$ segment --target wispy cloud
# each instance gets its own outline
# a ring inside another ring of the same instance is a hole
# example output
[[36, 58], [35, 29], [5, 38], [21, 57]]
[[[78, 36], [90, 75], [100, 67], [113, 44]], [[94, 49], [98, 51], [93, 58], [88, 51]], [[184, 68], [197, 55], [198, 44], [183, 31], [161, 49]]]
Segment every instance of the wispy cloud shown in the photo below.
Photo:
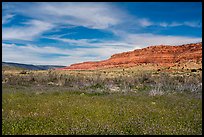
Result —
[[53, 29], [53, 25], [49, 23], [37, 20], [31, 20], [28, 22], [24, 22], [25, 26], [21, 26], [7, 27], [3, 27], [2, 30], [2, 39], [5, 40], [32, 40], [44, 32], [51, 29], [52, 27]]
[[61, 38], [57, 36], [51, 36], [47, 37], [42, 37], [45, 38], [50, 39], [63, 42], [65, 43], [69, 43], [69, 45], [82, 46], [94, 47], [98, 48], [99, 47], [107, 47], [114, 46], [118, 48], [121, 47], [119, 48], [124, 47], [129, 47], [133, 46], [127, 43], [129, 42], [126, 42], [118, 40], [109, 40], [93, 39], [73, 39], [65, 38]]
[[152, 26], [154, 23], [148, 19], [144, 18], [143, 19], [139, 19], [138, 22], [140, 25], [140, 26], [145, 27]]
[[15, 15], [13, 14], [7, 14], [3, 16], [2, 19], [2, 24], [5, 24], [10, 22]]
[[168, 45], [177, 45], [191, 43], [202, 42], [202, 38], [198, 37], [179, 36], [169, 35], [161, 35], [149, 33], [129, 33], [124, 31], [118, 30], [112, 30], [114, 34], [120, 37], [121, 41], [125, 43], [128, 43], [128, 45], [132, 45], [133, 48], [134, 46], [142, 48], [145, 47], [152, 45], [159, 45], [163, 44]]
[[[122, 12], [117, 8], [109, 4], [103, 3], [97, 4], [99, 3], [93, 3], [89, 2], [83, 3], [74, 3], [69, 2], [65, 3], [36, 3], [24, 5], [17, 5], [14, 9], [15, 13], [34, 18], [42, 20], [49, 22], [60, 24], [72, 24], [72, 25], [88, 27], [88, 28], [103, 29], [107, 28], [112, 25], [114, 25], [120, 23], [121, 19], [120, 19], [124, 13]], [[16, 7], [18, 6], [22, 7], [20, 8]]]
[[162, 27], [171, 27], [186, 26], [195, 28], [199, 28], [202, 27], [201, 22], [197, 21], [185, 21], [183, 22], [175, 22], [169, 23], [165, 22], [155, 23], [155, 25], [158, 25]]
[[[112, 27], [112, 26], [116, 26], [120, 27], [122, 25], [134, 25], [134, 27], [146, 27], [154, 25], [156, 25], [154, 22], [147, 18], [140, 18], [136, 16], [138, 15], [132, 15], [125, 11], [112, 4], [108, 3], [100, 3], [84, 2], [86, 3], [81, 2], [76, 4], [76, 3], [69, 2], [63, 3], [45, 3], [41, 2], [43, 3], [38, 3], [26, 4], [22, 5], [20, 4], [12, 5], [13, 11], [14, 13], [33, 18], [54, 24], [62, 25], [67, 24], [73, 25], [76, 26], [81, 26], [93, 29], [108, 29]], [[158, 26], [161, 23], [157, 23]]]
[[53, 28], [53, 24], [57, 29], [67, 24], [69, 29], [70, 25], [72, 25], [72, 27], [77, 26], [81, 26], [86, 27], [92, 29], [104, 29], [108, 31], [112, 31], [112, 28], [119, 29], [123, 29], [123, 31], [127, 31], [128, 26], [132, 26], [134, 29], [147, 27], [157, 25], [155, 26], [166, 27], [184, 26], [195, 27], [201, 27], [201, 23], [198, 21], [173, 22], [156, 22], [151, 20], [147, 18], [138, 18], [137, 15], [132, 15], [112, 4], [106, 3], [94, 3], [90, 2], [86, 3], [80, 2], [82, 3], [76, 3], [68, 2], [66, 3], [34, 3], [30, 4], [26, 3], [25, 4], [17, 3], [11, 5], [12, 10], [12, 14], [10, 13], [5, 16], [3, 21], [4, 23], [11, 18], [12, 18], [13, 14], [18, 14], [24, 16], [38, 20], [39, 23], [34, 23], [30, 22], [30, 26], [21, 26], [9, 28], [3, 28], [3, 39], [16, 39], [30, 40], [40, 34], [44, 31], [49, 30], [49, 28]]
[[194, 37], [177, 36], [165, 35], [158, 35], [149, 33], [146, 33], [142, 34], [127, 34], [126, 38], [125, 36], [125, 41], [130, 41], [132, 44], [142, 46], [140, 47], [144, 47], [152, 45], [162, 45], [160, 44], [169, 45], [176, 45], [192, 43], [201, 42], [202, 40], [202, 38]]
[[[8, 44], [2, 43], [3, 59], [4, 61], [8, 61], [26, 63], [43, 64], [47, 64], [54, 65], [52, 64], [63, 65], [68, 65], [79, 62], [90, 61], [97, 61], [109, 58], [113, 53], [119, 53], [124, 51], [128, 49], [126, 48], [117, 48], [113, 46], [105, 47], [82, 48], [76, 48], [75, 50], [58, 48], [56, 47], [48, 47], [50, 46], [43, 47], [39, 47], [35, 45], [27, 45], [21, 46], [14, 44]], [[57, 54], [59, 55], [54, 58], [46, 58], [43, 56], [47, 55], [51, 55], [53, 54]]]

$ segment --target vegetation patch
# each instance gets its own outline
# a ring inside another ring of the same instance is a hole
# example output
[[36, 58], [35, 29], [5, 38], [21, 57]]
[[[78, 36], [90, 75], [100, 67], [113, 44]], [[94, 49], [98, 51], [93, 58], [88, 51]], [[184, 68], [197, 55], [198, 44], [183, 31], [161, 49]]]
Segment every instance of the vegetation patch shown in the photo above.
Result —
[[45, 135], [49, 134], [72, 135], [78, 135], [82, 134], [91, 135], [97, 134], [108, 135], [143, 135], [147, 134], [154, 135], [195, 135], [202, 134], [202, 76], [200, 72], [170, 73], [161, 72], [157, 73], [153, 72], [139, 72], [132, 73], [132, 71], [124, 73], [119, 71], [115, 72], [109, 71], [88, 72], [84, 71], [69, 72], [55, 71], [32, 71], [25, 74], [3, 72], [2, 81], [2, 135]]

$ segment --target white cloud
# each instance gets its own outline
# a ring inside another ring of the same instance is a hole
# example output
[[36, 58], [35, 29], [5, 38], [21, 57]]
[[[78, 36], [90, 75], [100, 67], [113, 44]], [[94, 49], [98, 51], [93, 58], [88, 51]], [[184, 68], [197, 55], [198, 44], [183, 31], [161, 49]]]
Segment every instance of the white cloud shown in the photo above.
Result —
[[44, 32], [51, 29], [52, 27], [53, 29], [53, 25], [49, 23], [37, 20], [31, 20], [28, 22], [24, 22], [25, 26], [21, 26], [7, 27], [3, 27], [2, 30], [2, 39], [5, 40], [32, 40]]
[[112, 46], [121, 47], [129, 47], [133, 46], [131, 45], [126, 42], [124, 42], [119, 40], [115, 41], [117, 40], [108, 40], [92, 39], [73, 39], [65, 38], [61, 38], [57, 36], [53, 37], [53, 36], [49, 37], [43, 37], [45, 38], [59, 41], [63, 42], [68, 43], [71, 45], [80, 46], [88, 46], [93, 48], [94, 47], [98, 48], [99, 47], [108, 47]]
[[184, 25], [191, 27], [202, 27], [202, 23], [197, 21], [186, 21], [185, 23], [184, 21]]
[[133, 44], [138, 45], [141, 47], [144, 47], [152, 45], [162, 45], [160, 44], [169, 45], [176, 45], [192, 43], [201, 42], [202, 40], [202, 38], [194, 37], [177, 36], [165, 35], [156, 35], [149, 33], [145, 33], [143, 34], [126, 34], [125, 42], [126, 41], [128, 41]]
[[10, 22], [15, 15], [13, 14], [7, 14], [3, 16], [2, 19], [2, 24], [5, 24]]
[[134, 25], [134, 28], [142, 27], [146, 27], [155, 25], [163, 27], [168, 27], [183, 26], [181, 25], [192, 27], [201, 27], [201, 22], [196, 21], [174, 22], [154, 22], [150, 20], [147, 18], [139, 18], [135, 16], [131, 15], [124, 10], [120, 9], [116, 6], [110, 3], [106, 3], [78, 2], [62, 2], [58, 3], [52, 2], [53, 3], [39, 2], [30, 4], [26, 3], [27, 4], [17, 3], [11, 5], [12, 11], [13, 13], [22, 15], [28, 17], [29, 17], [46, 22], [48, 22], [57, 26], [65, 25], [65, 24], [77, 26], [81, 26], [94, 29], [104, 29], [108, 30], [113, 26], [117, 28], [117, 29], [121, 29], [120, 26], [129, 26]]
[[167, 23], [167, 22], [153, 23], [154, 25], [158, 25], [162, 27], [172, 27], [185, 26], [197, 28], [200, 28], [201, 27], [201, 23], [198, 21], [185, 21], [183, 22], [175, 22]]
[[71, 44], [71, 45], [80, 46], [89, 46], [91, 42], [97, 40], [95, 39], [74, 39], [64, 38], [60, 38], [56, 36], [55, 37], [51, 36], [52, 37], [43, 37], [45, 38], [55, 40], [60, 41]]
[[[20, 23], [24, 25], [7, 27], [2, 26], [2, 39], [11, 41], [16, 40], [27, 40], [31, 41], [36, 38], [37, 38], [46, 31], [52, 29], [56, 31], [55, 29], [59, 30], [60, 27], [71, 28], [77, 26], [81, 26], [93, 29], [107, 29], [112, 26], [116, 25], [124, 21], [123, 18], [127, 16], [124, 12], [120, 11], [118, 8], [106, 3], [90, 3], [92, 2], [86, 3], [73, 3], [69, 2], [65, 3], [37, 3], [27, 4], [29, 3], [23, 4], [16, 3], [11, 6], [13, 11], [8, 11], [17, 15], [21, 15], [30, 18], [34, 19], [28, 22]], [[83, 45], [83, 40], [81, 40], [81, 41]]]
[[10, 44], [2, 43], [2, 47], [9, 47], [7, 48], [11, 47], [14, 47], [16, 45], [14, 44]]
[[112, 30], [112, 31], [116, 36], [120, 37], [120, 41], [124, 43], [128, 43], [128, 45], [134, 47], [138, 47], [143, 48], [152, 45], [159, 45], [163, 44], [168, 45], [175, 45], [186, 44], [191, 43], [202, 42], [202, 38], [198, 37], [179, 36], [169, 35], [160, 35], [149, 33], [136, 33], [138, 34], [132, 33], [128, 33], [124, 31], [118, 30]]
[[146, 27], [154, 25], [153, 24], [153, 22], [149, 21], [150, 20], [143, 18], [145, 19], [138, 19], [138, 23], [143, 27]]
[[[121, 11], [117, 8], [106, 3], [96, 3], [88, 2], [82, 3], [84, 2], [75, 3], [69, 2], [61, 3], [56, 3], [52, 2], [54, 3], [34, 3], [22, 6], [22, 5], [18, 5], [13, 9], [16, 14], [20, 14], [25, 16], [34, 18], [48, 22], [60, 24], [70, 24], [78, 26], [82, 26], [90, 28], [99, 29], [105, 29], [109, 27], [110, 26], [115, 25], [121, 22], [123, 17], [125, 13]], [[21, 6], [21, 8], [17, 7]]]
[[[116, 13], [115, 15], [113, 12], [114, 9], [108, 5], [106, 4], [86, 3], [77, 3], [79, 4], [73, 3], [60, 3], [56, 4], [48, 3], [50, 4], [45, 3], [47, 4], [43, 4], [40, 6], [44, 13], [48, 13], [51, 15], [57, 16], [58, 18], [65, 17], [65, 22], [75, 25], [80, 26], [91, 27], [89, 28], [103, 29], [107, 28], [112, 25], [118, 24], [120, 21], [120, 20]], [[116, 11], [117, 13], [117, 9], [115, 9]], [[67, 20], [66, 18], [67, 16]]]
[[[18, 15], [19, 14], [28, 17], [35, 18], [29, 22], [23, 24], [26, 26], [16, 26], [7, 28], [3, 27], [2, 32], [3, 40], [32, 40], [39, 37], [42, 33], [49, 30], [53, 28], [59, 28], [59, 27], [67, 24], [69, 29], [71, 24], [71, 27], [78, 26], [82, 26], [93, 29], [104, 29], [113, 33], [112, 28], [114, 25], [114, 29], [120, 29], [124, 31], [128, 31], [126, 30], [122, 29], [132, 25], [134, 29], [146, 27], [156, 25], [163, 27], [170, 27], [181, 26], [183, 25], [193, 27], [197, 27], [201, 26], [200, 22], [187, 21], [182, 23], [174, 22], [170, 23], [166, 22], [162, 22], [158, 23], [152, 21], [147, 18], [138, 18], [135, 16], [133, 16], [113, 5], [108, 3], [93, 3], [89, 2], [83, 3], [84, 2], [77, 3], [68, 2], [64, 3], [44, 3], [20, 4], [12, 5], [12, 12]], [[10, 14], [2, 21], [5, 22], [11, 18], [15, 14]], [[82, 45], [87, 41], [81, 40]], [[69, 41], [74, 43], [73, 39]]]
[[176, 45], [192, 43], [201, 42], [202, 40], [202, 38], [187, 37], [181, 36], [174, 36], [168, 35], [170, 36], [161, 35], [145, 34], [129, 34], [125, 39], [126, 41], [130, 41], [136, 45], [141, 45], [143, 47], [149, 45], [147, 46], [154, 45]]
[[132, 23], [136, 25], [138, 27], [147, 27], [153, 25], [153, 22], [146, 18], [139, 18], [128, 13], [127, 11], [120, 9], [112, 4], [108, 3], [104, 3], [100, 2], [101, 3], [85, 2], [80, 2], [76, 3], [74, 2], [48, 3], [43, 2], [39, 3], [35, 3], [24, 5], [19, 4], [12, 7], [14, 13], [33, 18], [54, 24], [62, 25], [67, 24], [68, 24], [76, 26], [81, 26], [93, 29], [108, 29], [114, 26], [132, 24]]
[[[104, 47], [83, 48], [77, 48], [73, 50], [69, 49], [65, 49], [54, 47], [48, 47], [50, 46], [44, 47], [39, 47], [35, 45], [31, 45], [21, 46], [13, 44], [8, 44], [2, 43], [3, 48], [2, 49], [2, 53], [3, 61], [16, 62], [23, 63], [36, 64], [40, 64], [61, 65], [69, 65], [74, 63], [78, 63], [86, 61], [98, 61], [103, 60], [108, 58], [114, 53], [119, 53], [127, 50], [129, 48], [121, 47], [123, 48], [118, 48], [114, 46]], [[45, 57], [45, 55], [51, 55], [56, 54], [60, 55], [54, 58]], [[129, 50], [131, 49], [130, 47]]]
[[168, 25], [168, 23], [164, 22], [162, 22], [158, 24], [159, 26], [163, 27], [167, 27]]

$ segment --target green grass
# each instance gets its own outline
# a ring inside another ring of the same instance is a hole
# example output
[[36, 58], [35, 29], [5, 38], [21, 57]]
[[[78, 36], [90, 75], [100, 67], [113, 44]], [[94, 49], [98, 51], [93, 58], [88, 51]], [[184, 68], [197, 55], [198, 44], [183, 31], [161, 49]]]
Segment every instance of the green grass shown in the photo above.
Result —
[[202, 134], [202, 99], [198, 98], [192, 97], [191, 93], [181, 93], [167, 94], [159, 96], [149, 96], [147, 92], [141, 92], [133, 93], [129, 92], [125, 93], [94, 93], [70, 91], [65, 87], [29, 87], [21, 86], [3, 85], [2, 102], [2, 134], [4, 135], [13, 134], [11, 135], [24, 134], [83, 134], [133, 134], [138, 135], [149, 134], [154, 135], [163, 134], [178, 134], [183, 135], [198, 134]]

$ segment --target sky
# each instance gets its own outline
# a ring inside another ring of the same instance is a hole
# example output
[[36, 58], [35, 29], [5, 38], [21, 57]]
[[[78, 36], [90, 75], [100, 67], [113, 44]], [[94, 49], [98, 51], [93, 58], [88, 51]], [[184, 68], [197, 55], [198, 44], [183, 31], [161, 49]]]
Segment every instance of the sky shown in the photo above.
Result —
[[178, 45], [190, 43], [202, 42], [202, 2], [92, 2], [10, 2], [2, 2], [2, 61], [28, 64], [49, 65], [62, 65], [67, 66], [76, 63], [88, 61], [98, 61], [108, 59], [112, 55], [118, 53], [130, 51], [143, 48], [154, 45]]

